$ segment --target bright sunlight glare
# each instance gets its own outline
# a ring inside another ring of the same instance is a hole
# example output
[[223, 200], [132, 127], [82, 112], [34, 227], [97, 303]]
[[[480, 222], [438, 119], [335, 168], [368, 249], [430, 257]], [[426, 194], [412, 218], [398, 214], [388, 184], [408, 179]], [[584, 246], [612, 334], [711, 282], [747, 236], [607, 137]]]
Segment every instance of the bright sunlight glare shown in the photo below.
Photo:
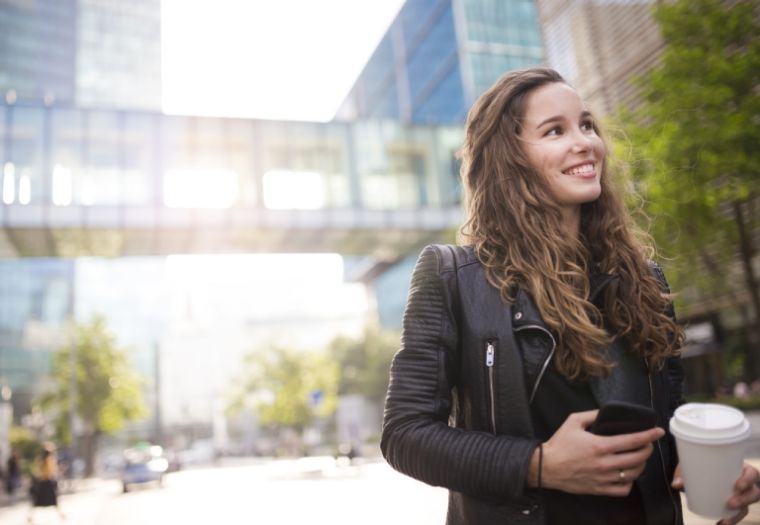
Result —
[[264, 205], [270, 209], [319, 209], [325, 205], [325, 187], [320, 173], [315, 172], [280, 170], [272, 170], [265, 173], [263, 177], [264, 197]]
[[402, 0], [162, 0], [162, 61], [163, 111], [168, 114], [312, 121], [327, 121], [331, 119], [372, 52], [402, 5]]
[[231, 207], [236, 201], [238, 197], [238, 175], [234, 172], [229, 170], [191, 169], [175, 169], [167, 171], [164, 175], [164, 202], [166, 206], [177, 208], [200, 208], [223, 209]]

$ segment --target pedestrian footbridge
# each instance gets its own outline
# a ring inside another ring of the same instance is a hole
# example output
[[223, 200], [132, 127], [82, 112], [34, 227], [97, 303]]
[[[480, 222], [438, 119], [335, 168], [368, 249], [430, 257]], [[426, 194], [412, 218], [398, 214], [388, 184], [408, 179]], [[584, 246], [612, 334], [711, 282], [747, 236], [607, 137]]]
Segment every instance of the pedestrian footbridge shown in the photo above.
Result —
[[0, 257], [160, 255], [178, 253], [336, 252], [348, 255], [369, 255], [391, 261], [428, 243], [451, 237], [461, 221], [457, 152], [462, 140], [461, 127], [431, 126], [405, 126], [393, 121], [311, 123], [177, 116], [152, 113], [6, 104], [0, 107], [0, 195]]

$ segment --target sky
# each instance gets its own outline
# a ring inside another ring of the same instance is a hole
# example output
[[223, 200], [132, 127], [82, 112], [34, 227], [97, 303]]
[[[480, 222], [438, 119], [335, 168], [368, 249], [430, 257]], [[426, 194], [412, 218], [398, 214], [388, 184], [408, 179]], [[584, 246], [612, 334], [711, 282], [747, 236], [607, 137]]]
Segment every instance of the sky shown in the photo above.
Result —
[[163, 111], [168, 114], [313, 121], [330, 121], [371, 54], [402, 5], [404, 0], [162, 0], [162, 61]]

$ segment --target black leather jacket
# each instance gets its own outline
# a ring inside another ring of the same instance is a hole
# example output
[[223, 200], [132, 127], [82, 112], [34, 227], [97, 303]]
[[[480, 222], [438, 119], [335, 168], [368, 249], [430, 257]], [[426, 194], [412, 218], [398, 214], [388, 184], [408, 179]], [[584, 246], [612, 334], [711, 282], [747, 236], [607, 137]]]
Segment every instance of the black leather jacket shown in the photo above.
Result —
[[[555, 349], [554, 337], [544, 324], [529, 294], [520, 290], [513, 306], [503, 302], [497, 289], [487, 283], [483, 268], [469, 247], [435, 245], [424, 248], [414, 272], [404, 319], [401, 349], [394, 358], [385, 409], [381, 447], [386, 460], [399, 471], [427, 483], [449, 488], [448, 525], [542, 524], [546, 522], [541, 492], [525, 487], [529, 463], [538, 442], [534, 434], [529, 405]], [[682, 402], [681, 385], [683, 376], [680, 359], [672, 358], [663, 369], [649, 373], [643, 360], [623, 351], [620, 345], [612, 344], [608, 353], [617, 364], [609, 376], [590, 380], [591, 389], [600, 406], [612, 398], [654, 406], [659, 426], [667, 429], [671, 413]], [[669, 489], [677, 459], [672, 438], [668, 435], [658, 442], [637, 482], [649, 524], [681, 524], [682, 520], [679, 494]], [[664, 281], [661, 270], [653, 268]]]

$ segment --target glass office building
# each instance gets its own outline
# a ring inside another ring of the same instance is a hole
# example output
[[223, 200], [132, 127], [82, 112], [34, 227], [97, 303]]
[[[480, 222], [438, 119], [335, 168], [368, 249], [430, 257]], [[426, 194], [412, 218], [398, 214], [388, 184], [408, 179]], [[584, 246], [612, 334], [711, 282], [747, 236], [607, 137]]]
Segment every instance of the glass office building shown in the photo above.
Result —
[[506, 71], [541, 64], [544, 58], [537, 9], [533, 0], [407, 0], [370, 59], [336, 115], [339, 120], [362, 118], [388, 118], [407, 123], [462, 123], [473, 101]]
[[17, 416], [29, 413], [34, 396], [40, 393], [45, 384], [44, 379], [49, 369], [52, 351], [62, 345], [64, 324], [72, 313], [74, 280], [74, 261], [67, 259], [34, 259], [0, 260], [0, 386], [11, 387], [14, 412]]
[[76, 0], [38, 0], [34, 1], [9, 0], [0, 2], [0, 95], [10, 102], [27, 100], [41, 102], [71, 104], [75, 101], [76, 79], [77, 19]]
[[156, 111], [161, 110], [161, 0], [78, 0], [76, 85], [77, 89], [77, 106], [92, 108], [117, 108]]
[[9, 102], [30, 102], [61, 106], [100, 107], [159, 111], [161, 107], [161, 69], [160, 0], [135, 0], [128, 2], [117, 0], [0, 0], [0, 94]]

